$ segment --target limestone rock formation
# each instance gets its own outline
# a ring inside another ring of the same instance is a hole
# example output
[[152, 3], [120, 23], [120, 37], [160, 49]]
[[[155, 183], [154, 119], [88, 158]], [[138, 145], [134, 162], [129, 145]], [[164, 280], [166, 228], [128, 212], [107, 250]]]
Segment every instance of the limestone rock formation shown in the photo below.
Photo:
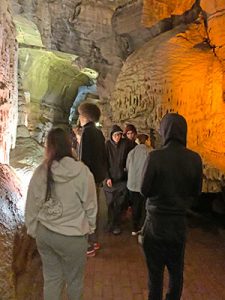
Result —
[[213, 50], [215, 55], [217, 56], [223, 67], [223, 85], [224, 101], [225, 99], [225, 28], [225, 2], [223, 1], [216, 0], [212, 1], [201, 0], [201, 6], [203, 10], [206, 15], [207, 29], [208, 36], [210, 44]]
[[169, 18], [172, 16], [177, 15], [181, 15], [187, 11], [191, 9], [191, 7], [195, 4], [196, 0], [169, 0], [171, 1], [163, 0], [144, 0], [143, 19], [144, 24], [148, 27], [150, 27], [156, 23], [163, 19]]
[[[101, 0], [97, 1], [85, 0], [80, 1], [60, 0], [47, 1], [42, 0], [32, 1], [22, 1], [12, 0], [14, 13], [19, 14], [35, 23], [39, 29], [42, 37], [43, 45], [50, 49], [66, 52], [70, 52], [78, 55], [79, 64], [96, 69], [100, 74], [98, 82], [98, 90], [104, 114], [103, 123], [107, 126], [121, 118], [135, 122], [139, 128], [157, 127], [161, 116], [164, 112], [172, 110], [183, 112], [191, 123], [190, 127], [192, 133], [189, 137], [189, 145], [200, 151], [206, 163], [220, 171], [224, 170], [222, 159], [223, 139], [218, 144], [218, 135], [223, 133], [222, 118], [218, 111], [223, 110], [223, 103], [221, 96], [224, 92], [224, 14], [224, 2], [217, 0], [173, 0], [169, 1], [161, 0], [135, 0], [129, 1], [121, 0], [113, 1]], [[50, 106], [46, 106], [45, 116], [51, 118], [53, 101]], [[49, 91], [44, 94], [47, 104], [52, 95]], [[35, 103], [29, 116], [36, 116]], [[192, 121], [192, 115], [199, 116], [198, 121]], [[196, 113], [197, 109], [204, 110], [204, 114]], [[121, 106], [121, 111], [115, 115], [118, 110], [115, 105]], [[57, 103], [57, 107], [62, 109], [63, 103]], [[57, 118], [62, 119], [62, 113], [56, 114]], [[219, 126], [220, 130], [216, 130], [212, 127]], [[153, 111], [157, 113], [151, 114], [149, 119], [148, 114]], [[194, 94], [197, 98], [203, 100], [194, 100]], [[126, 85], [126, 93], [122, 90]], [[119, 103], [127, 103], [124, 107]], [[197, 104], [190, 106], [190, 102]], [[193, 24], [186, 27], [185, 24]], [[216, 178], [220, 180], [222, 175]], [[180, 28], [176, 26], [183, 24]], [[140, 57], [136, 60], [138, 53]], [[116, 81], [116, 91], [114, 91]]]
[[[126, 1], [124, 0], [111, 1], [107, 0], [96, 1], [86, 0], [81, 1], [57, 0], [47, 2], [43, 0], [33, 1], [20, 1], [12, 0], [15, 15], [19, 14], [35, 23], [38, 27], [42, 37], [43, 43], [47, 48], [65, 52], [73, 53], [79, 57], [79, 62], [82, 67], [87, 67], [95, 69], [99, 72], [98, 87], [98, 91], [102, 102], [109, 103], [116, 79], [125, 60], [131, 53], [140, 47], [148, 40], [166, 30], [173, 25], [163, 21], [153, 28], [146, 28], [142, 21], [143, 5], [143, 1], [139, 0]], [[178, 19], [175, 24], [185, 21], [183, 19]], [[192, 21], [188, 17], [186, 21]]]
[[18, 179], [14, 172], [13, 172], [9, 166], [0, 164], [0, 256], [1, 260], [0, 273], [1, 282], [0, 287], [0, 298], [3, 300], [12, 300], [16, 299], [16, 290], [15, 281], [16, 279], [14, 270], [13, 265], [15, 257], [14, 254], [16, 246], [15, 241], [16, 234], [19, 229], [23, 223], [22, 202], [22, 198], [21, 191]]
[[207, 32], [203, 22], [200, 18], [196, 23], [188, 26], [181, 26], [165, 33], [145, 44], [142, 48], [131, 55], [127, 60], [117, 80], [116, 88], [111, 102], [113, 113], [113, 118], [116, 122], [123, 121], [134, 121], [142, 131], [152, 127], [156, 129], [159, 127], [159, 121], [166, 112], [179, 112], [185, 116], [189, 124], [188, 143], [189, 147], [198, 151], [202, 156], [207, 167], [205, 173], [207, 179], [214, 179], [214, 185], [207, 183], [204, 186], [205, 191], [219, 191], [221, 182], [217, 185], [215, 180], [222, 180], [225, 169], [224, 158], [225, 132], [225, 127], [223, 115], [225, 110], [223, 99], [223, 68], [221, 62], [214, 53], [210, 45], [207, 41]]
[[4, 163], [8, 163], [9, 159], [9, 154], [11, 147], [14, 147], [16, 138], [16, 131], [18, 111], [17, 110], [17, 65], [17, 46], [15, 38], [16, 38], [15, 30], [12, 19], [12, 15], [10, 14], [8, 1], [2, 0], [0, 6], [0, 74], [0, 140], [0, 162]]
[[[26, 234], [26, 227], [21, 227], [19, 231], [17, 231], [15, 238], [15, 245], [13, 266], [15, 282], [14, 281], [15, 286], [16, 300], [39, 300], [43, 299], [43, 277], [42, 273], [41, 260], [37, 249], [35, 240], [30, 237]], [[8, 298], [3, 299], [8, 300]]]
[[68, 122], [69, 111], [77, 92], [78, 86], [88, 84], [88, 77], [80, 72], [77, 68], [73, 66], [73, 56], [60, 54], [59, 52], [53, 52], [40, 49], [35, 49], [19, 48], [19, 59], [21, 67], [19, 71], [20, 77], [20, 85], [21, 95], [20, 99], [25, 99], [26, 93], [29, 93], [29, 103], [26, 103], [29, 111], [28, 114], [27, 126], [31, 132], [38, 128], [39, 124], [45, 124], [46, 122], [50, 122], [56, 124], [64, 123]]

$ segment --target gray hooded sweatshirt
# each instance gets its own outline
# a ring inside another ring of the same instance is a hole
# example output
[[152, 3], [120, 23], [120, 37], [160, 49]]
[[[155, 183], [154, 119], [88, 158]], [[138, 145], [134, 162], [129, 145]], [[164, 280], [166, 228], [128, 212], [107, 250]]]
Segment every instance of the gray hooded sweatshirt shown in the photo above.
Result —
[[149, 151], [148, 147], [144, 144], [140, 144], [136, 146], [135, 147], [135, 148], [128, 153], [128, 155], [126, 163], [126, 168], [128, 172], [127, 188], [131, 191], [140, 193], [142, 178], [143, 167], [147, 157], [149, 153]]
[[39, 222], [52, 231], [65, 235], [72, 236], [80, 236], [94, 232], [97, 212], [97, 202], [94, 178], [92, 174], [87, 167], [82, 162], [76, 161], [73, 158], [65, 157], [59, 161], [53, 161], [51, 170], [53, 175], [54, 183], [51, 191], [51, 196], [49, 200], [45, 201], [47, 174], [46, 164], [41, 164], [34, 173], [29, 184], [25, 210], [25, 223], [27, 227], [27, 231], [29, 235], [35, 238], [36, 236], [37, 224]]

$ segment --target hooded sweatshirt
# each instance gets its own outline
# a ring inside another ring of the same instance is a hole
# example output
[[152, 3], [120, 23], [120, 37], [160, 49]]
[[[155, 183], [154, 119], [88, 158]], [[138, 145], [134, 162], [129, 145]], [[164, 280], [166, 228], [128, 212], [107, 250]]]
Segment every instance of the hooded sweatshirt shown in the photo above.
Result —
[[146, 159], [149, 153], [148, 147], [144, 144], [139, 144], [132, 150], [128, 153], [126, 164], [126, 168], [128, 173], [127, 188], [131, 191], [140, 193], [140, 189], [142, 180], [142, 176], [143, 168]]
[[80, 236], [94, 232], [97, 210], [97, 204], [94, 177], [87, 167], [81, 162], [76, 161], [70, 157], [65, 157], [59, 161], [53, 161], [51, 169], [54, 182], [51, 189], [51, 197], [46, 202], [45, 200], [47, 176], [47, 168], [45, 163], [41, 164], [34, 173], [29, 184], [25, 212], [25, 222], [27, 227], [27, 231], [29, 235], [35, 238], [36, 236], [37, 223], [39, 222], [52, 231], [65, 235], [72, 236]]
[[128, 145], [125, 139], [121, 138], [119, 142], [117, 144], [113, 141], [112, 136], [115, 133], [123, 133], [122, 129], [117, 125], [113, 125], [110, 135], [110, 139], [106, 142], [106, 147], [107, 167], [108, 165], [107, 172], [107, 179], [111, 178], [113, 183], [121, 182], [126, 180], [126, 170], [125, 172], [126, 165], [126, 161], [129, 150]]
[[166, 114], [161, 122], [160, 131], [164, 144], [162, 148], [158, 150], [154, 150], [149, 154], [144, 167], [141, 189], [141, 193], [148, 198], [146, 207], [147, 211], [147, 219], [148, 227], [152, 235], [165, 240], [179, 240], [185, 237], [186, 224], [185, 221], [186, 210], [192, 205], [194, 199], [201, 193], [202, 181], [202, 162], [200, 157], [197, 153], [186, 148], [187, 126], [186, 120], [180, 115], [173, 113]]

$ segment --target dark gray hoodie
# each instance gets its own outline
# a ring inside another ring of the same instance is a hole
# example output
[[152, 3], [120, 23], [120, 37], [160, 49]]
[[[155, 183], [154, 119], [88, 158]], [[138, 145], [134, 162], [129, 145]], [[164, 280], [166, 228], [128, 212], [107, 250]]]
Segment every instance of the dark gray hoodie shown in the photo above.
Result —
[[161, 122], [160, 130], [163, 140], [163, 148], [150, 152], [144, 167], [141, 191], [144, 196], [148, 198], [147, 205], [147, 219], [148, 227], [152, 235], [165, 240], [179, 240], [185, 237], [185, 219], [186, 211], [192, 204], [195, 198], [201, 193], [202, 181], [202, 162], [200, 156], [196, 153], [186, 148], [187, 125], [186, 121], [180, 114], [170, 113], [164, 116]]

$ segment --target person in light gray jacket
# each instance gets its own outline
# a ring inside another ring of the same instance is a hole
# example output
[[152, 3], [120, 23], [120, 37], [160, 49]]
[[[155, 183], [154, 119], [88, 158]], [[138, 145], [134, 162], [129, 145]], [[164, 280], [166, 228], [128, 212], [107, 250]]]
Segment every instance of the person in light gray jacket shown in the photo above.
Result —
[[87, 235], [94, 232], [96, 225], [97, 204], [94, 177], [87, 167], [81, 162], [74, 160], [72, 153], [71, 140], [68, 133], [59, 128], [50, 130], [47, 138], [46, 159], [35, 171], [31, 179], [28, 190], [25, 211], [25, 222], [28, 234], [36, 239], [37, 247], [40, 254], [43, 266], [44, 284], [44, 300], [58, 300], [62, 299], [62, 293], [65, 283], [67, 288], [68, 300], [76, 300], [81, 299], [83, 286], [83, 281], [87, 247]]
[[149, 149], [145, 144], [148, 139], [148, 135], [144, 134], [139, 134], [136, 139], [137, 145], [134, 149], [129, 152], [126, 163], [126, 167], [128, 174], [127, 187], [129, 191], [132, 211], [132, 218], [133, 228], [132, 235], [137, 235], [141, 228], [143, 224], [145, 217], [145, 199], [140, 192], [141, 188], [142, 176], [143, 167], [146, 159], [149, 153]]

